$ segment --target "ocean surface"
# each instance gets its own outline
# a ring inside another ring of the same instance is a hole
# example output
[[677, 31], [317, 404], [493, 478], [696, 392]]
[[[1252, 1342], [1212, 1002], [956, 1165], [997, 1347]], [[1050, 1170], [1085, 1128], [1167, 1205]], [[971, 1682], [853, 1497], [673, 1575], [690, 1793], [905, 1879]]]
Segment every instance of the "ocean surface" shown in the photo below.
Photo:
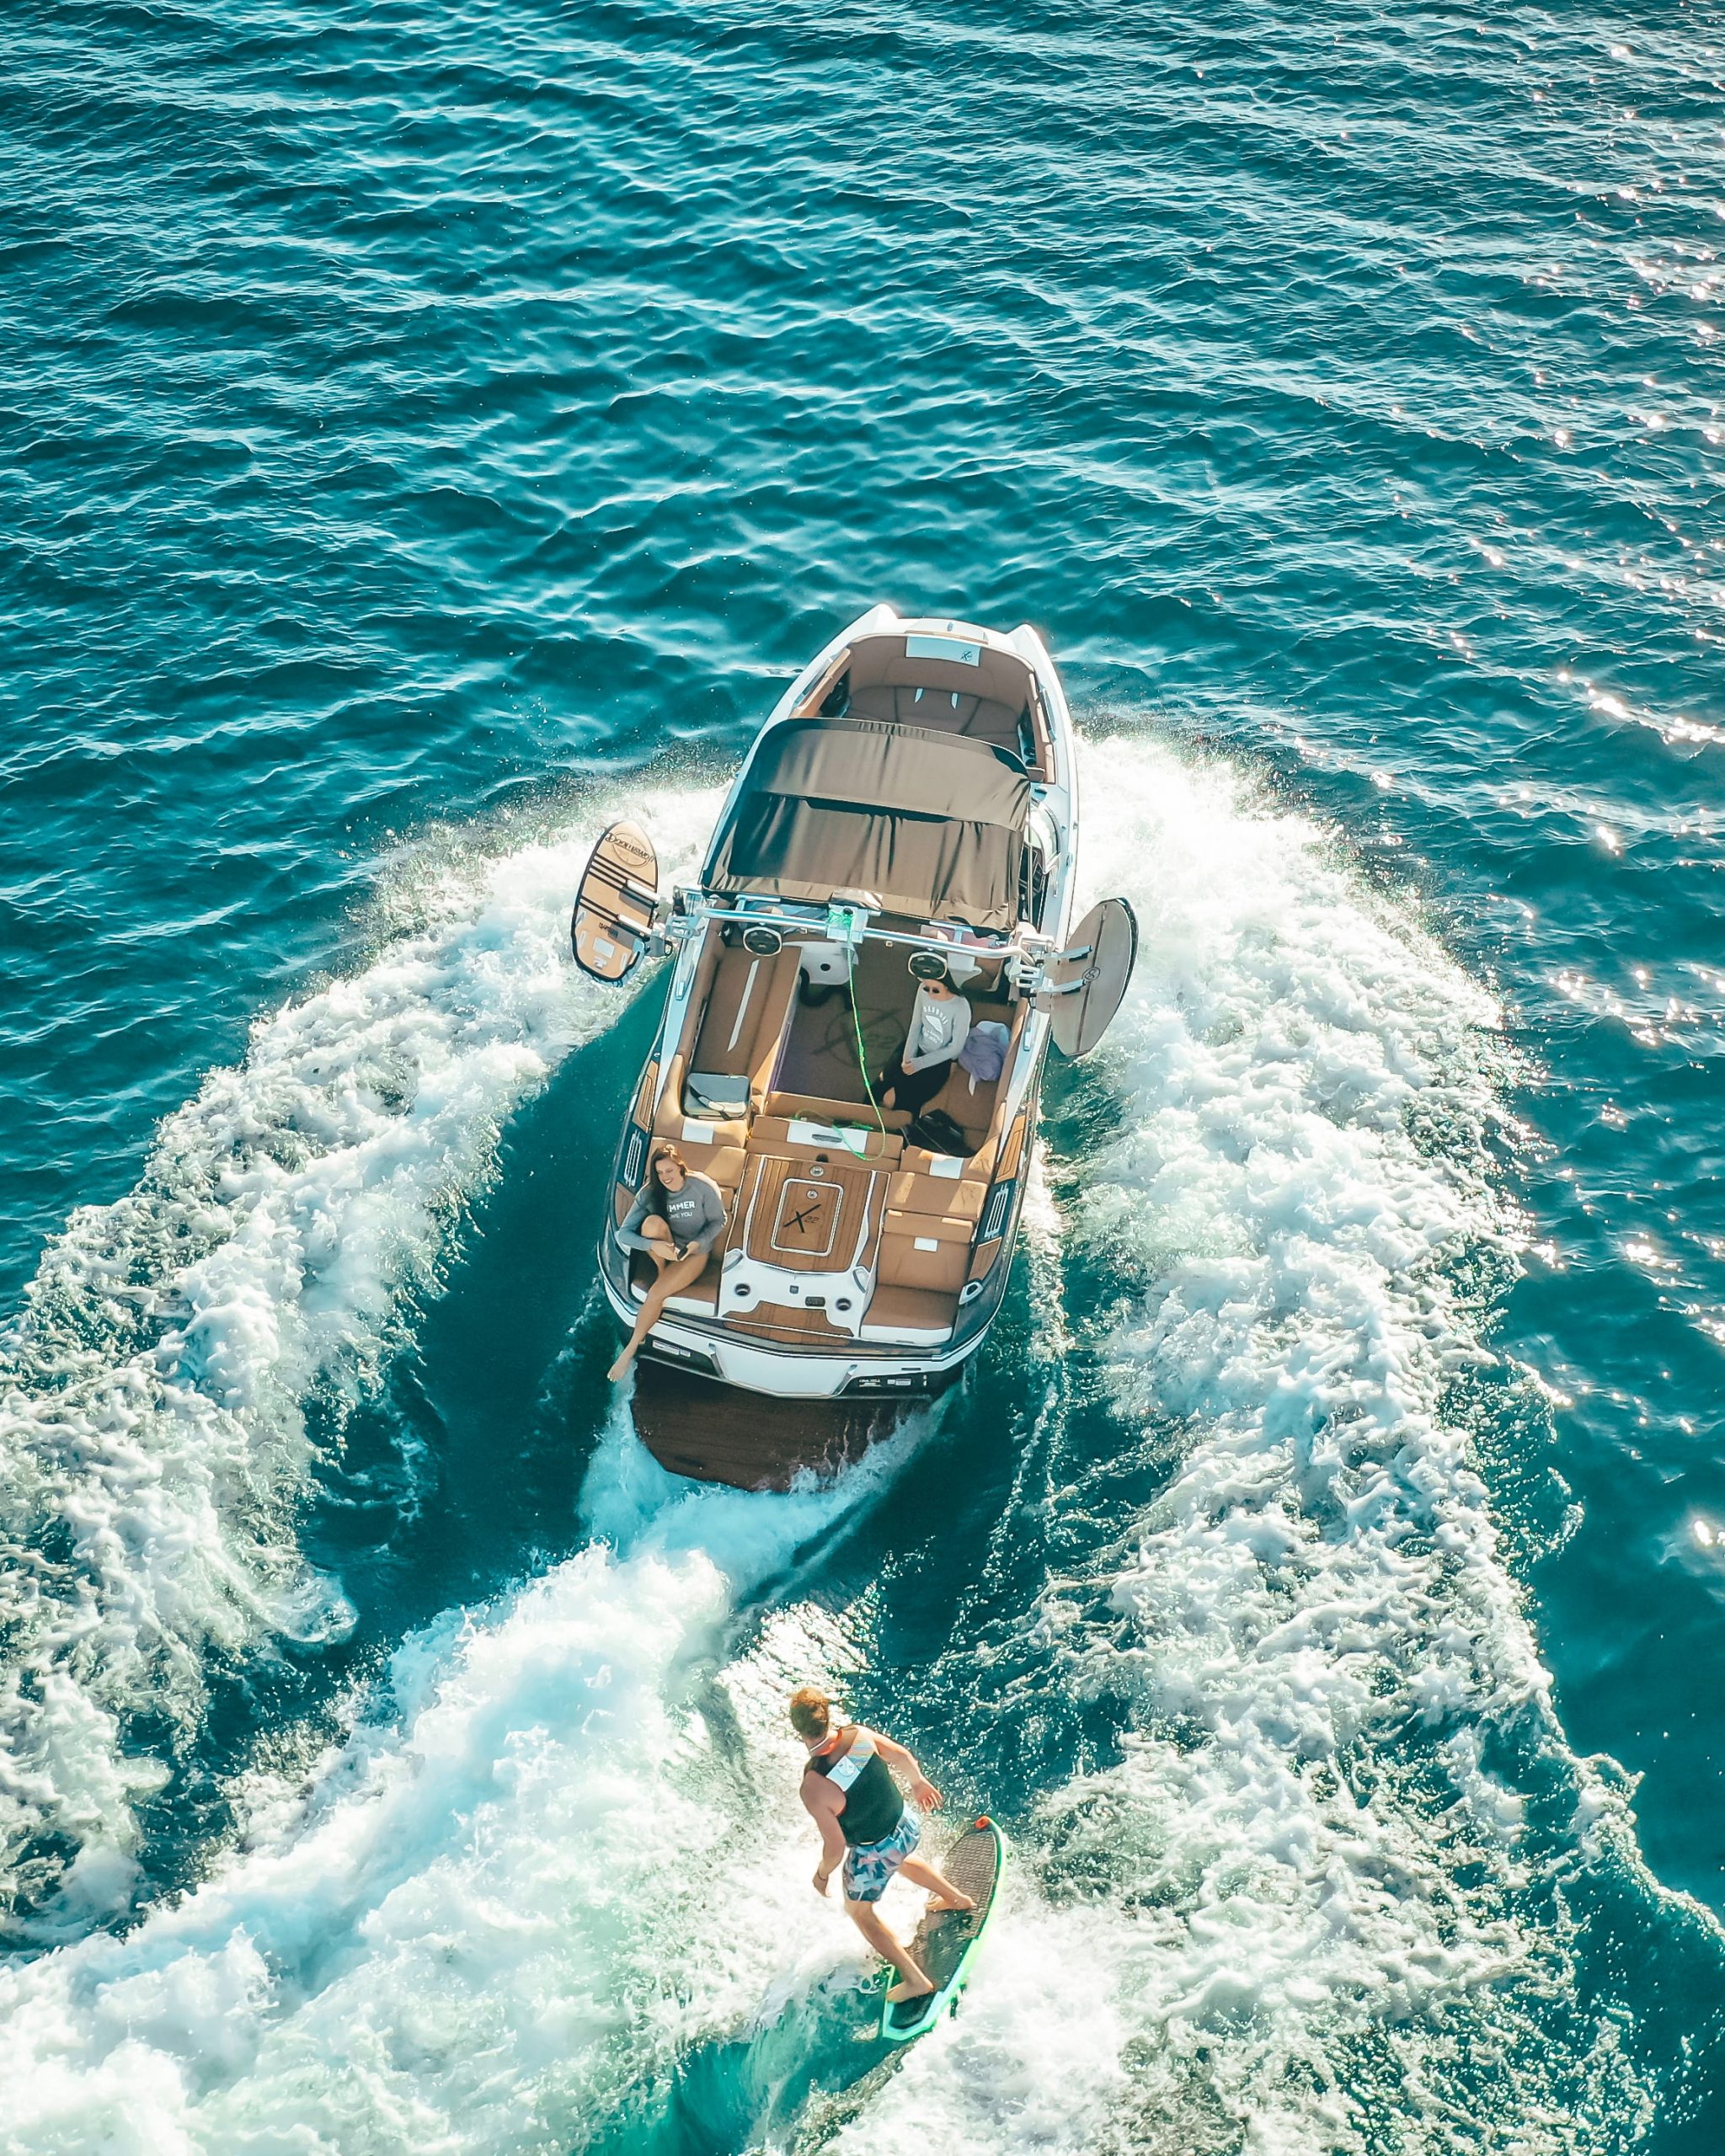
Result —
[[[30, 2152], [1056, 2152], [1196, 2156], [1701, 2155], [1725, 2145], [1725, 19], [1713, 6], [1181, 5], [563, 6], [526, 0], [12, 0], [0, 22], [4, 945], [0, 1138], [0, 2147]], [[1004, 1315], [964, 1389], [835, 1486], [766, 1499], [671, 1483], [634, 1441], [592, 1262], [611, 1145], [657, 1003], [575, 979], [563, 940], [574, 876], [603, 821], [628, 811], [683, 865], [782, 682], [874, 600], [1045, 633], [1081, 728], [1087, 888], [1129, 895], [1144, 932], [1133, 995], [1102, 1052], [1050, 1075], [1031, 1215]], [[813, 1894], [782, 1694], [820, 1677], [919, 1751], [954, 1806], [995, 1811], [1019, 1859], [963, 2015], [895, 2061], [870, 2040], [860, 1942]]]

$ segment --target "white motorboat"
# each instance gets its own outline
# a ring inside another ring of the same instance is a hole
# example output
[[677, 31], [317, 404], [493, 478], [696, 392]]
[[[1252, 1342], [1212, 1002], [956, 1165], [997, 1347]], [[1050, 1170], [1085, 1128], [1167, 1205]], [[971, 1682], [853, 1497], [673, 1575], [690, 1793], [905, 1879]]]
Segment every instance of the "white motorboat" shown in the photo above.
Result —
[[[1124, 995], [1136, 952], [1136, 925], [1124, 899], [1103, 900], [1073, 927], [1078, 813], [1071, 721], [1051, 657], [1032, 628], [1002, 634], [948, 619], [901, 618], [883, 604], [852, 624], [813, 660], [780, 698], [735, 776], [696, 884], [661, 895], [651, 840], [631, 824], [603, 834], [582, 881], [571, 929], [576, 961], [601, 979], [621, 981], [654, 955], [673, 958], [661, 1022], [622, 1135], [599, 1270], [614, 1312], [632, 1325], [654, 1271], [616, 1236], [663, 1144], [719, 1188], [727, 1215], [704, 1271], [671, 1297], [643, 1345], [634, 1412], [644, 1440], [675, 1471], [752, 1486], [782, 1486], [802, 1467], [831, 1467], [955, 1376], [981, 1344], [1004, 1295], [1022, 1208], [1046, 1046], [1080, 1056], [1099, 1040]], [[904, 1045], [921, 983], [938, 975], [965, 999], [969, 1038], [931, 1100], [895, 1107], [882, 1081]]]

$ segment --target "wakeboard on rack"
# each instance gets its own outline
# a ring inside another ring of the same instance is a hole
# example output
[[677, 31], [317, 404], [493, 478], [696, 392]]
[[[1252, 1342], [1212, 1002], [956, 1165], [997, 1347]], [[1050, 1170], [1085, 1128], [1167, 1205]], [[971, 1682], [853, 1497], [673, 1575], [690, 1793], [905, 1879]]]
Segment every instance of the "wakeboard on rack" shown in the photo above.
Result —
[[614, 985], [628, 978], [647, 951], [658, 901], [658, 865], [655, 850], [647, 835], [627, 820], [613, 823], [599, 836], [579, 885], [571, 921], [571, 944], [576, 963], [590, 976]]
[[[896, 2004], [883, 1999], [879, 2035], [888, 2042], [902, 2043], [929, 2032], [945, 2013], [954, 2012], [993, 1913], [1009, 1845], [1000, 1827], [985, 1814], [964, 1830], [949, 1847], [939, 1866], [945, 1877], [977, 1903], [973, 1911], [942, 1910], [926, 1912], [911, 1945], [911, 1952], [934, 1983], [934, 1993]], [[885, 1979], [889, 1988], [897, 1978], [889, 1968]]]

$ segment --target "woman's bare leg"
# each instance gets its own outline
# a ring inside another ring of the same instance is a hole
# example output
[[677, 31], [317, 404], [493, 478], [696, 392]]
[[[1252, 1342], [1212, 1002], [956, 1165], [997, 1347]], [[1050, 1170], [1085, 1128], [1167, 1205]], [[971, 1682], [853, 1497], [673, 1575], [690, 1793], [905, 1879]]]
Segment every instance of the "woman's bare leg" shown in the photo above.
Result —
[[666, 1266], [673, 1262], [673, 1242], [667, 1222], [650, 1215], [644, 1223], [640, 1232], [649, 1246], [645, 1253], [654, 1267], [654, 1281], [644, 1296], [643, 1314], [648, 1315], [646, 1326], [638, 1322], [623, 1353], [616, 1360], [607, 1374], [609, 1381], [617, 1382], [627, 1369], [642, 1337], [657, 1314], [647, 1314], [647, 1303], [664, 1273]]
[[648, 1246], [645, 1253], [654, 1267], [654, 1279], [655, 1283], [667, 1265], [674, 1261], [675, 1247], [668, 1225], [660, 1219], [649, 1217], [640, 1231]]
[[977, 1906], [974, 1899], [956, 1887], [933, 1867], [920, 1858], [905, 1858], [899, 1868], [900, 1875], [912, 1884], [927, 1889], [935, 1898], [929, 1905], [932, 1910], [947, 1908], [964, 1910], [973, 1909]]
[[[626, 1374], [644, 1337], [660, 1317], [670, 1296], [699, 1277], [707, 1264], [707, 1253], [697, 1249], [680, 1261], [670, 1256], [669, 1247], [663, 1257], [656, 1248], [651, 1254], [660, 1268], [656, 1280], [648, 1290], [626, 1346], [608, 1372], [608, 1380], [616, 1384]], [[645, 1235], [663, 1224], [654, 1222], [643, 1230]]]

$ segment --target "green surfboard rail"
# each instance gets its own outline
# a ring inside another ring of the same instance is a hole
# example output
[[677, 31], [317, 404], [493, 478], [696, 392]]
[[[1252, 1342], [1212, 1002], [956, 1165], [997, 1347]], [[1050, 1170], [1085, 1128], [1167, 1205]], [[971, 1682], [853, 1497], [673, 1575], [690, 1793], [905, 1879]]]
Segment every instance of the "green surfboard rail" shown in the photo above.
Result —
[[[975, 1956], [987, 1933], [1006, 1870], [1009, 1843], [996, 1821], [983, 1814], [956, 1839], [943, 1861], [942, 1869], [964, 1892], [974, 1891], [959, 1873], [971, 1867], [962, 1856], [967, 1843], [975, 1842], [980, 1860], [984, 1842], [991, 1844], [992, 1876], [972, 1920], [966, 1923], [967, 1934], [955, 1964], [941, 1977], [930, 1965], [931, 1959], [938, 1960], [938, 1934], [931, 1932], [931, 1923], [941, 1923], [946, 1913], [926, 1914], [912, 1943], [911, 1952], [937, 1981], [922, 2017], [906, 2026], [894, 2025], [892, 2004], [883, 1995], [879, 2033], [885, 2042], [905, 2043], [929, 2032], [945, 2015], [955, 2009]], [[889, 1967], [884, 1978], [887, 1990], [896, 1979]]]

